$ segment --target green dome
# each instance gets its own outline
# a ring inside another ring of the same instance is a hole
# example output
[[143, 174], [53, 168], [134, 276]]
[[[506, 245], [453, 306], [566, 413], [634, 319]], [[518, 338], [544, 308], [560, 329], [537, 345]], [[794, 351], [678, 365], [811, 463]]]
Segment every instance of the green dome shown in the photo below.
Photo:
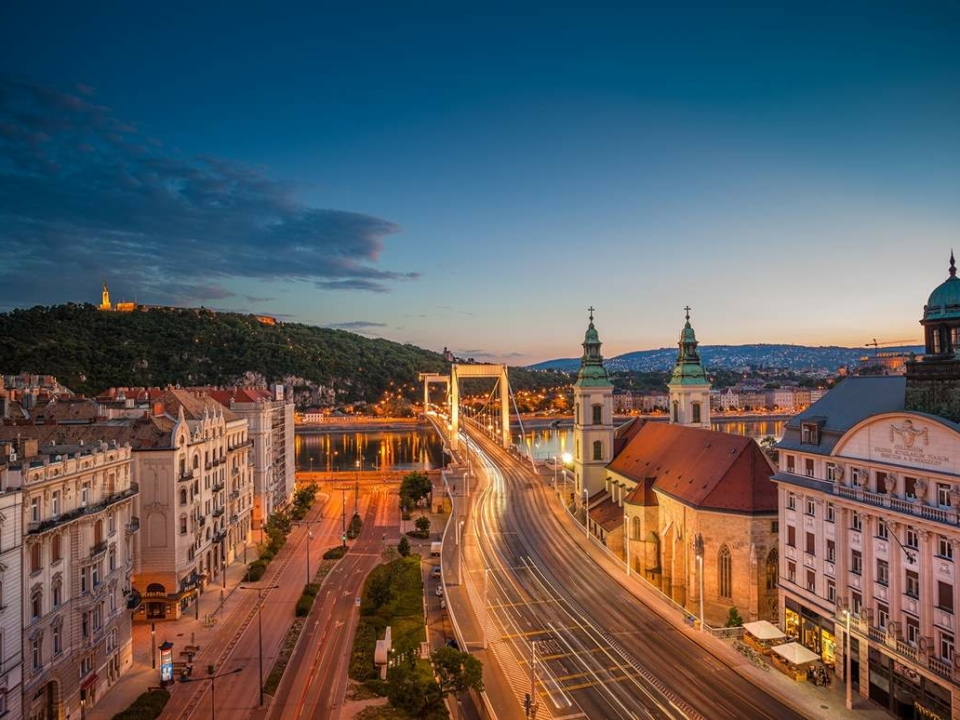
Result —
[[948, 279], [941, 284], [932, 292], [924, 309], [924, 321], [937, 320], [960, 319], [960, 278], [956, 278], [956, 268], [953, 253], [951, 252], [949, 275]]

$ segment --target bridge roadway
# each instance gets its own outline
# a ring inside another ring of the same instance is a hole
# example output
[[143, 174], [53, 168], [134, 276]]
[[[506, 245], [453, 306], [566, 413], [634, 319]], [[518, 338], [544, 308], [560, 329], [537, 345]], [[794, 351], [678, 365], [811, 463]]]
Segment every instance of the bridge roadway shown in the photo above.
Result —
[[526, 466], [480, 434], [471, 431], [471, 454], [478, 451], [487, 481], [476, 493], [470, 531], [464, 531], [464, 563], [475, 602], [479, 606], [484, 586], [484, 568], [490, 569], [487, 579], [487, 625], [491, 648], [498, 655], [508, 675], [514, 674], [515, 701], [522, 704], [524, 693], [530, 690], [531, 641], [537, 641], [537, 696], [540, 702], [537, 717], [640, 718], [706, 718], [710, 720], [757, 718], [784, 720], [802, 717], [753, 685], [623, 587], [582, 548], [555, 515], [542, 481]]

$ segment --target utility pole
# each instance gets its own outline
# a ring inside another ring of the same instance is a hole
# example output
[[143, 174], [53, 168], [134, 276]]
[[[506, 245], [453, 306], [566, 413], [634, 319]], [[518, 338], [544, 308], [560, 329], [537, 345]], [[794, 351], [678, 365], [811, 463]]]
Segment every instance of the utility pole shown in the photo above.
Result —
[[537, 655], [536, 651], [537, 641], [533, 640], [531, 643], [531, 690], [529, 696], [530, 700], [527, 704], [527, 715], [535, 718], [538, 704], [536, 698], [536, 680], [537, 672], [536, 663]]

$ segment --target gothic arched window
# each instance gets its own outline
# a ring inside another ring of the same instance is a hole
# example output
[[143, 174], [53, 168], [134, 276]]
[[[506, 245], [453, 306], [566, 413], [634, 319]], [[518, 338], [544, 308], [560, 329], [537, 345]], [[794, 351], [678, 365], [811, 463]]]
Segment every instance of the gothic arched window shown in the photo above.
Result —
[[632, 518], [632, 531], [631, 535], [633, 540], [640, 540], [641, 528], [641, 522], [640, 517], [636, 516]]
[[729, 548], [723, 544], [718, 554], [718, 593], [721, 598], [732, 598], [732, 569], [731, 554]]
[[778, 572], [779, 562], [778, 551], [775, 546], [768, 555], [766, 563], [766, 589], [769, 591], [775, 591], [778, 586]]

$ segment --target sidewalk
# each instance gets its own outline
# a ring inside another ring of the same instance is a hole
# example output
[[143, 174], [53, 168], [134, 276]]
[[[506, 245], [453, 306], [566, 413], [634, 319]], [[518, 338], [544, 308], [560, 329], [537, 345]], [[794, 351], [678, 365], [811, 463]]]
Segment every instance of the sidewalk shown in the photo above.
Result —
[[[178, 653], [187, 644], [200, 645], [200, 651], [193, 662], [198, 669], [204, 661], [204, 649], [216, 634], [224, 618], [239, 604], [227, 602], [240, 583], [246, 571], [242, 551], [238, 559], [226, 568], [226, 591], [221, 583], [210, 584], [199, 599], [199, 620], [196, 606], [191, 606], [186, 613], [177, 620], [157, 622], [155, 640], [156, 646], [168, 640], [175, 644], [174, 652], [175, 660], [180, 660]], [[152, 687], [159, 686], [159, 652], [157, 652], [157, 668], [152, 668], [152, 655], [151, 622], [134, 622], [132, 632], [133, 664], [95, 706], [86, 712], [87, 720], [108, 720], [131, 705], [138, 696]], [[249, 544], [247, 548], [247, 562], [253, 562], [258, 556], [256, 544]], [[204, 617], [216, 613], [217, 623], [209, 627], [204, 626]], [[225, 603], [221, 609], [221, 594]]]
[[834, 678], [829, 688], [819, 687], [811, 683], [794, 681], [772, 667], [765, 671], [757, 667], [733, 649], [733, 640], [722, 640], [709, 633], [696, 630], [686, 623], [678, 611], [665, 605], [663, 600], [641, 579], [632, 574], [627, 578], [622, 561], [613, 559], [608, 550], [600, 545], [594, 536], [587, 542], [583, 529], [563, 507], [552, 487], [552, 472], [545, 475], [541, 469], [540, 479], [543, 483], [543, 489], [551, 498], [549, 506], [555, 517], [577, 544], [625, 588], [664, 619], [747, 680], [806, 717], [819, 719], [854, 718], [888, 719], [890, 715], [884, 709], [853, 691], [853, 712], [846, 709], [846, 686]]

